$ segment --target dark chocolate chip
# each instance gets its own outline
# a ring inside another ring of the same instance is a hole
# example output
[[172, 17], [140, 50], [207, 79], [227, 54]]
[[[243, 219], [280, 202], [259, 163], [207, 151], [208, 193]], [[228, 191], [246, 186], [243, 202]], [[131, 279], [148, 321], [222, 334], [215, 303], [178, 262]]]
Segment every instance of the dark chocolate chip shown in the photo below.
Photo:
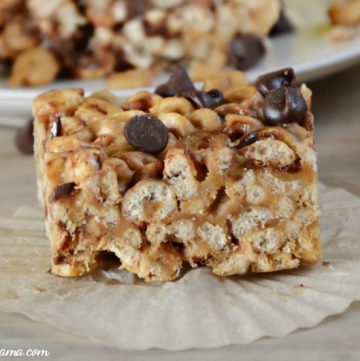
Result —
[[181, 96], [184, 92], [188, 92], [196, 90], [193, 83], [184, 67], [176, 65], [171, 68], [171, 75], [169, 80], [155, 89], [155, 93], [163, 97]]
[[190, 91], [184, 92], [183, 91], [182, 96], [189, 100], [195, 107], [200, 108], [214, 108], [222, 104], [224, 100], [224, 98], [223, 94], [220, 90], [216, 89], [213, 89], [207, 92], [199, 91], [195, 89]]
[[53, 263], [56, 265], [60, 264], [65, 263], [66, 257], [64, 255], [60, 255], [53, 258]]
[[260, 93], [264, 96], [270, 91], [284, 86], [289, 87], [296, 87], [296, 79], [294, 71], [292, 68], [286, 68], [271, 72], [258, 77], [256, 81], [256, 86]]
[[[163, 21], [158, 24], [153, 24], [150, 22], [146, 21], [146, 19], [143, 20], [143, 25], [146, 35], [151, 36], [149, 37], [156, 36], [160, 36], [165, 39], [170, 37], [170, 35], [167, 26], [166, 21]], [[174, 37], [172, 33], [172, 37]]]
[[53, 51], [60, 57], [58, 58], [64, 59], [64, 68], [61, 75], [68, 78], [74, 76], [74, 69], [78, 67], [83, 58], [87, 55], [91, 55], [91, 39], [93, 38], [94, 30], [94, 26], [91, 24], [87, 24], [78, 27], [76, 31], [69, 41], [65, 42], [56, 37], [47, 38], [46, 40], [49, 47]]
[[270, 31], [269, 35], [270, 37], [274, 37], [280, 35], [293, 32], [295, 31], [295, 29], [291, 23], [286, 15], [284, 10], [282, 8], [278, 21], [274, 25]]
[[217, 89], [212, 89], [212, 90], [205, 92], [202, 93], [203, 102], [205, 107], [210, 108], [214, 108], [222, 104], [224, 100], [224, 96], [221, 90]]
[[191, 102], [196, 108], [200, 108], [204, 107], [202, 92], [195, 89], [192, 90], [183, 92], [181, 95]]
[[151, 3], [149, 0], [127, 0], [126, 2], [127, 10], [127, 14], [128, 18], [133, 18], [141, 15], [148, 10], [152, 8]]
[[236, 237], [231, 234], [230, 236], [231, 238], [231, 244], [235, 245], [239, 245], [239, 241]]
[[70, 183], [66, 183], [58, 185], [54, 190], [53, 194], [52, 199], [56, 201], [72, 195], [74, 194], [76, 183], [72, 182], [68, 182]]
[[174, 249], [180, 252], [183, 250], [184, 250], [185, 246], [183, 243], [174, 241], [171, 241], [170, 244]]
[[9, 60], [11, 59], [5, 59], [0, 61], [0, 76], [1, 78], [10, 76], [11, 70], [12, 61]]
[[262, 57], [265, 53], [265, 48], [262, 39], [256, 36], [252, 35], [237, 35], [232, 41], [229, 48], [229, 63], [237, 69], [241, 70], [245, 70], [257, 64]]
[[119, 49], [114, 52], [115, 56], [115, 62], [116, 62], [114, 66], [114, 72], [121, 72], [129, 70], [134, 69], [134, 67], [126, 58], [125, 53], [121, 50]]
[[248, 146], [254, 143], [260, 139], [258, 133], [258, 131], [254, 131], [245, 135], [241, 138], [237, 148], [240, 148]]
[[217, 89], [213, 89], [207, 92], [201, 91], [196, 89], [193, 83], [184, 67], [178, 65], [174, 65], [171, 70], [171, 75], [169, 81], [163, 84], [156, 88], [155, 93], [163, 97], [182, 96], [189, 100], [195, 107], [200, 108], [206, 107], [207, 108], [213, 108], [223, 103], [224, 98], [223, 93]]
[[302, 124], [305, 118], [307, 110], [307, 105], [299, 89], [291, 87], [281, 87], [281, 88], [272, 90], [265, 96], [264, 113], [265, 123], [269, 125], [276, 125], [290, 123], [295, 123]]
[[124, 135], [126, 139], [135, 149], [146, 152], [153, 153], [157, 153], [162, 151], [166, 147], [168, 143], [169, 137], [168, 131], [165, 125], [157, 118], [147, 114], [142, 115], [138, 115], [134, 116], [128, 120], [124, 128]]
[[58, 115], [53, 122], [51, 126], [50, 131], [51, 135], [54, 137], [62, 136], [62, 126], [61, 119]]
[[15, 137], [15, 144], [17, 148], [21, 153], [26, 154], [33, 154], [33, 146], [34, 142], [33, 131], [33, 119], [31, 119], [26, 122], [26, 124], [19, 129], [18, 130]]

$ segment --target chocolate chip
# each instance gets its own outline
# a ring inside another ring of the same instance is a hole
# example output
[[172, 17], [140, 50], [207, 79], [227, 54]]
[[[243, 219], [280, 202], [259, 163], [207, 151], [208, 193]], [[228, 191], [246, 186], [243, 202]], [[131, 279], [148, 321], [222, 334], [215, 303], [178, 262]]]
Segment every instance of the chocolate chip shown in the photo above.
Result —
[[21, 153], [26, 154], [33, 154], [33, 146], [34, 142], [33, 131], [33, 119], [29, 119], [24, 126], [19, 129], [18, 130], [15, 137], [15, 144], [17, 148]]
[[52, 197], [52, 199], [56, 201], [64, 198], [74, 194], [76, 183], [72, 182], [68, 182], [70, 183], [66, 183], [58, 185], [54, 190]]
[[169, 80], [155, 89], [155, 93], [163, 97], [181, 96], [184, 92], [188, 92], [196, 90], [193, 83], [190, 78], [185, 68], [179, 65], [176, 65], [171, 68], [171, 75]]
[[295, 30], [293, 26], [287, 17], [283, 9], [282, 8], [278, 21], [274, 25], [270, 31], [269, 36], [273, 37], [287, 33], [291, 33]]
[[296, 79], [294, 71], [292, 68], [286, 68], [271, 72], [258, 77], [256, 81], [256, 86], [260, 93], [264, 96], [270, 91], [274, 89], [277, 89], [284, 86], [289, 87], [296, 87]]
[[181, 95], [191, 102], [196, 108], [200, 108], [204, 107], [202, 95], [202, 92], [195, 89], [188, 91], [182, 93]]
[[60, 255], [58, 256], [53, 258], [53, 263], [56, 265], [63, 263], [65, 263], [66, 257], [64, 255]]
[[264, 113], [265, 123], [269, 125], [274, 125], [290, 123], [295, 123], [302, 124], [305, 118], [307, 110], [307, 105], [299, 89], [291, 87], [281, 87], [281, 88], [272, 90], [265, 96]]
[[168, 131], [165, 125], [157, 118], [147, 114], [142, 115], [138, 115], [134, 116], [128, 120], [124, 128], [124, 135], [126, 139], [135, 149], [146, 152], [153, 153], [157, 153], [162, 151], [166, 147], [168, 143], [169, 137]]
[[187, 72], [184, 67], [177, 65], [172, 67], [171, 71], [171, 75], [169, 81], [163, 84], [156, 88], [155, 93], [163, 97], [180, 96], [184, 97], [190, 101], [195, 107], [200, 108], [206, 107], [207, 108], [213, 108], [223, 103], [224, 98], [223, 93], [217, 89], [213, 89], [207, 92], [201, 91], [196, 89]]
[[57, 137], [62, 135], [62, 126], [61, 119], [58, 115], [53, 122], [50, 129], [50, 132], [53, 137]]
[[199, 91], [195, 89], [190, 91], [184, 92], [183, 91], [182, 96], [189, 100], [195, 107], [200, 108], [214, 108], [222, 104], [224, 100], [224, 98], [223, 94], [220, 90], [216, 89], [213, 89], [207, 92]]
[[62, 41], [57, 37], [52, 37], [46, 39], [48, 46], [60, 57], [58, 58], [64, 59], [64, 65], [65, 69], [62, 70], [62, 76], [68, 78], [74, 76], [74, 69], [78, 68], [84, 57], [91, 54], [91, 39], [93, 38], [94, 30], [94, 26], [91, 24], [88, 24], [79, 26], [73, 36], [66, 42]]
[[167, 26], [166, 21], [163, 21], [158, 24], [154, 24], [144, 19], [143, 21], [143, 25], [146, 35], [151, 36], [149, 37], [156, 36], [160, 36], [165, 39], [169, 38], [170, 36]]
[[232, 41], [229, 48], [229, 63], [237, 69], [241, 70], [245, 70], [255, 65], [262, 58], [265, 53], [265, 48], [261, 38], [253, 35], [237, 35]]
[[260, 139], [258, 135], [258, 131], [254, 131], [245, 135], [241, 138], [237, 148], [242, 148], [250, 145], [254, 143]]
[[170, 245], [176, 250], [180, 252], [184, 250], [185, 246], [183, 243], [174, 241], [170, 241]]
[[114, 66], [114, 72], [121, 72], [129, 70], [134, 69], [134, 67], [126, 58], [125, 54], [122, 50], [118, 49], [115, 52], [114, 50], [115, 58], [115, 62], [116, 62]]
[[145, 12], [150, 9], [151, 9], [151, 2], [148, 0], [127, 0], [126, 2], [127, 12], [128, 18], [133, 18], [143, 14]]
[[0, 76], [1, 78], [5, 77], [4, 78], [9, 76], [11, 72], [11, 68], [12, 62], [8, 59], [4, 59], [0, 61]]
[[212, 90], [205, 92], [202, 93], [203, 103], [204, 101], [204, 106], [208, 108], [214, 108], [222, 104], [224, 100], [224, 96], [221, 90], [217, 89], [212, 89]]

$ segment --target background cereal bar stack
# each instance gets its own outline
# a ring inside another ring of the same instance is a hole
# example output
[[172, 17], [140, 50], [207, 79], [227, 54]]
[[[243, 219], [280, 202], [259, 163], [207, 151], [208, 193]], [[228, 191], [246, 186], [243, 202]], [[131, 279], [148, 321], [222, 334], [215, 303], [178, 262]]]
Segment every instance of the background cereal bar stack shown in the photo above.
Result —
[[37, 85], [47, 83], [59, 76], [69, 76], [83, 78], [93, 78], [106, 76], [112, 74], [109, 80], [109, 87], [123, 87], [148, 85], [157, 71], [166, 69], [171, 63], [180, 61], [190, 67], [194, 80], [200, 80], [222, 69], [229, 64], [239, 69], [245, 69], [257, 63], [265, 51], [263, 40], [281, 19], [281, 3], [277, 0], [170, 0], [54, 0], [50, 1], [36, 0], [8, 0], [0, 3], [0, 61], [4, 73], [11, 72], [10, 81], [11, 85]]
[[312, 139], [313, 117], [311, 111], [311, 91], [304, 85], [298, 87], [292, 68], [261, 76], [255, 85], [250, 84], [241, 72], [228, 72], [206, 79], [203, 91], [196, 90], [184, 70], [176, 67], [169, 81], [156, 89], [155, 93], [139, 93], [122, 102], [107, 93], [98, 93], [86, 98], [80, 89], [49, 91], [39, 96], [34, 102], [35, 130], [35, 153], [38, 172], [38, 191], [45, 212], [47, 232], [52, 244], [52, 273], [65, 276], [79, 276], [102, 266], [108, 255], [114, 255], [121, 261], [121, 267], [148, 281], [176, 279], [184, 265], [210, 267], [214, 273], [222, 276], [250, 272], [267, 272], [298, 267], [301, 263], [313, 263], [319, 260], [321, 253], [319, 238], [318, 219], [316, 156]]

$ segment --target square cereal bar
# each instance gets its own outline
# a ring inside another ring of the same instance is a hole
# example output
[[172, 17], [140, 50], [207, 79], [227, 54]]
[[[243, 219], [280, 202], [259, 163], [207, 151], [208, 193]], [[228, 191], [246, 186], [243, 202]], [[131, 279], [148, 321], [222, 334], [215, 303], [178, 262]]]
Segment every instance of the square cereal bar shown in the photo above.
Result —
[[292, 69], [284, 69], [258, 77], [256, 84], [251, 84], [240, 71], [225, 72], [207, 79], [201, 91], [196, 89], [183, 68], [175, 67], [168, 82], [158, 87], [154, 93], [141, 92], [123, 101], [105, 92], [96, 93], [86, 98], [80, 89], [55, 90], [42, 93], [33, 103], [35, 146], [39, 198], [45, 213], [47, 235], [51, 242], [51, 269], [54, 274], [65, 276], [80, 276], [103, 267], [109, 255], [119, 260], [121, 267], [148, 281], [177, 279], [184, 265], [210, 267], [215, 274], [222, 276], [252, 272], [269, 272], [293, 268], [317, 262], [321, 256], [319, 236], [316, 154], [313, 147], [313, 116], [311, 112], [311, 91], [304, 85], [298, 86]]

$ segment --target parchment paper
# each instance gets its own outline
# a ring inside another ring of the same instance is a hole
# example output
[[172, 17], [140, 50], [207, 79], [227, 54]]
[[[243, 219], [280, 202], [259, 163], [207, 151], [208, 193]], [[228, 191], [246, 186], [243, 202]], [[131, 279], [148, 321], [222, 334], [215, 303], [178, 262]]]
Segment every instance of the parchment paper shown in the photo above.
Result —
[[248, 343], [265, 336], [282, 337], [300, 328], [314, 327], [329, 315], [341, 313], [354, 301], [360, 299], [360, 199], [341, 189], [333, 189], [320, 185], [320, 191], [322, 208], [321, 233], [324, 249], [324, 261], [315, 266], [302, 268], [292, 271], [243, 277], [217, 278], [205, 269], [193, 269], [176, 282], [151, 284], [142, 283], [125, 272], [104, 272], [78, 279], [67, 279], [54, 276], [48, 273], [49, 263], [49, 244], [44, 234], [41, 210], [22, 207], [9, 216], [0, 215], [0, 311], [22, 313], [34, 320], [45, 322], [67, 331], [85, 336], [103, 343], [125, 349], [142, 350], [156, 347], [169, 350], [179, 350], [191, 348], [206, 348]]

